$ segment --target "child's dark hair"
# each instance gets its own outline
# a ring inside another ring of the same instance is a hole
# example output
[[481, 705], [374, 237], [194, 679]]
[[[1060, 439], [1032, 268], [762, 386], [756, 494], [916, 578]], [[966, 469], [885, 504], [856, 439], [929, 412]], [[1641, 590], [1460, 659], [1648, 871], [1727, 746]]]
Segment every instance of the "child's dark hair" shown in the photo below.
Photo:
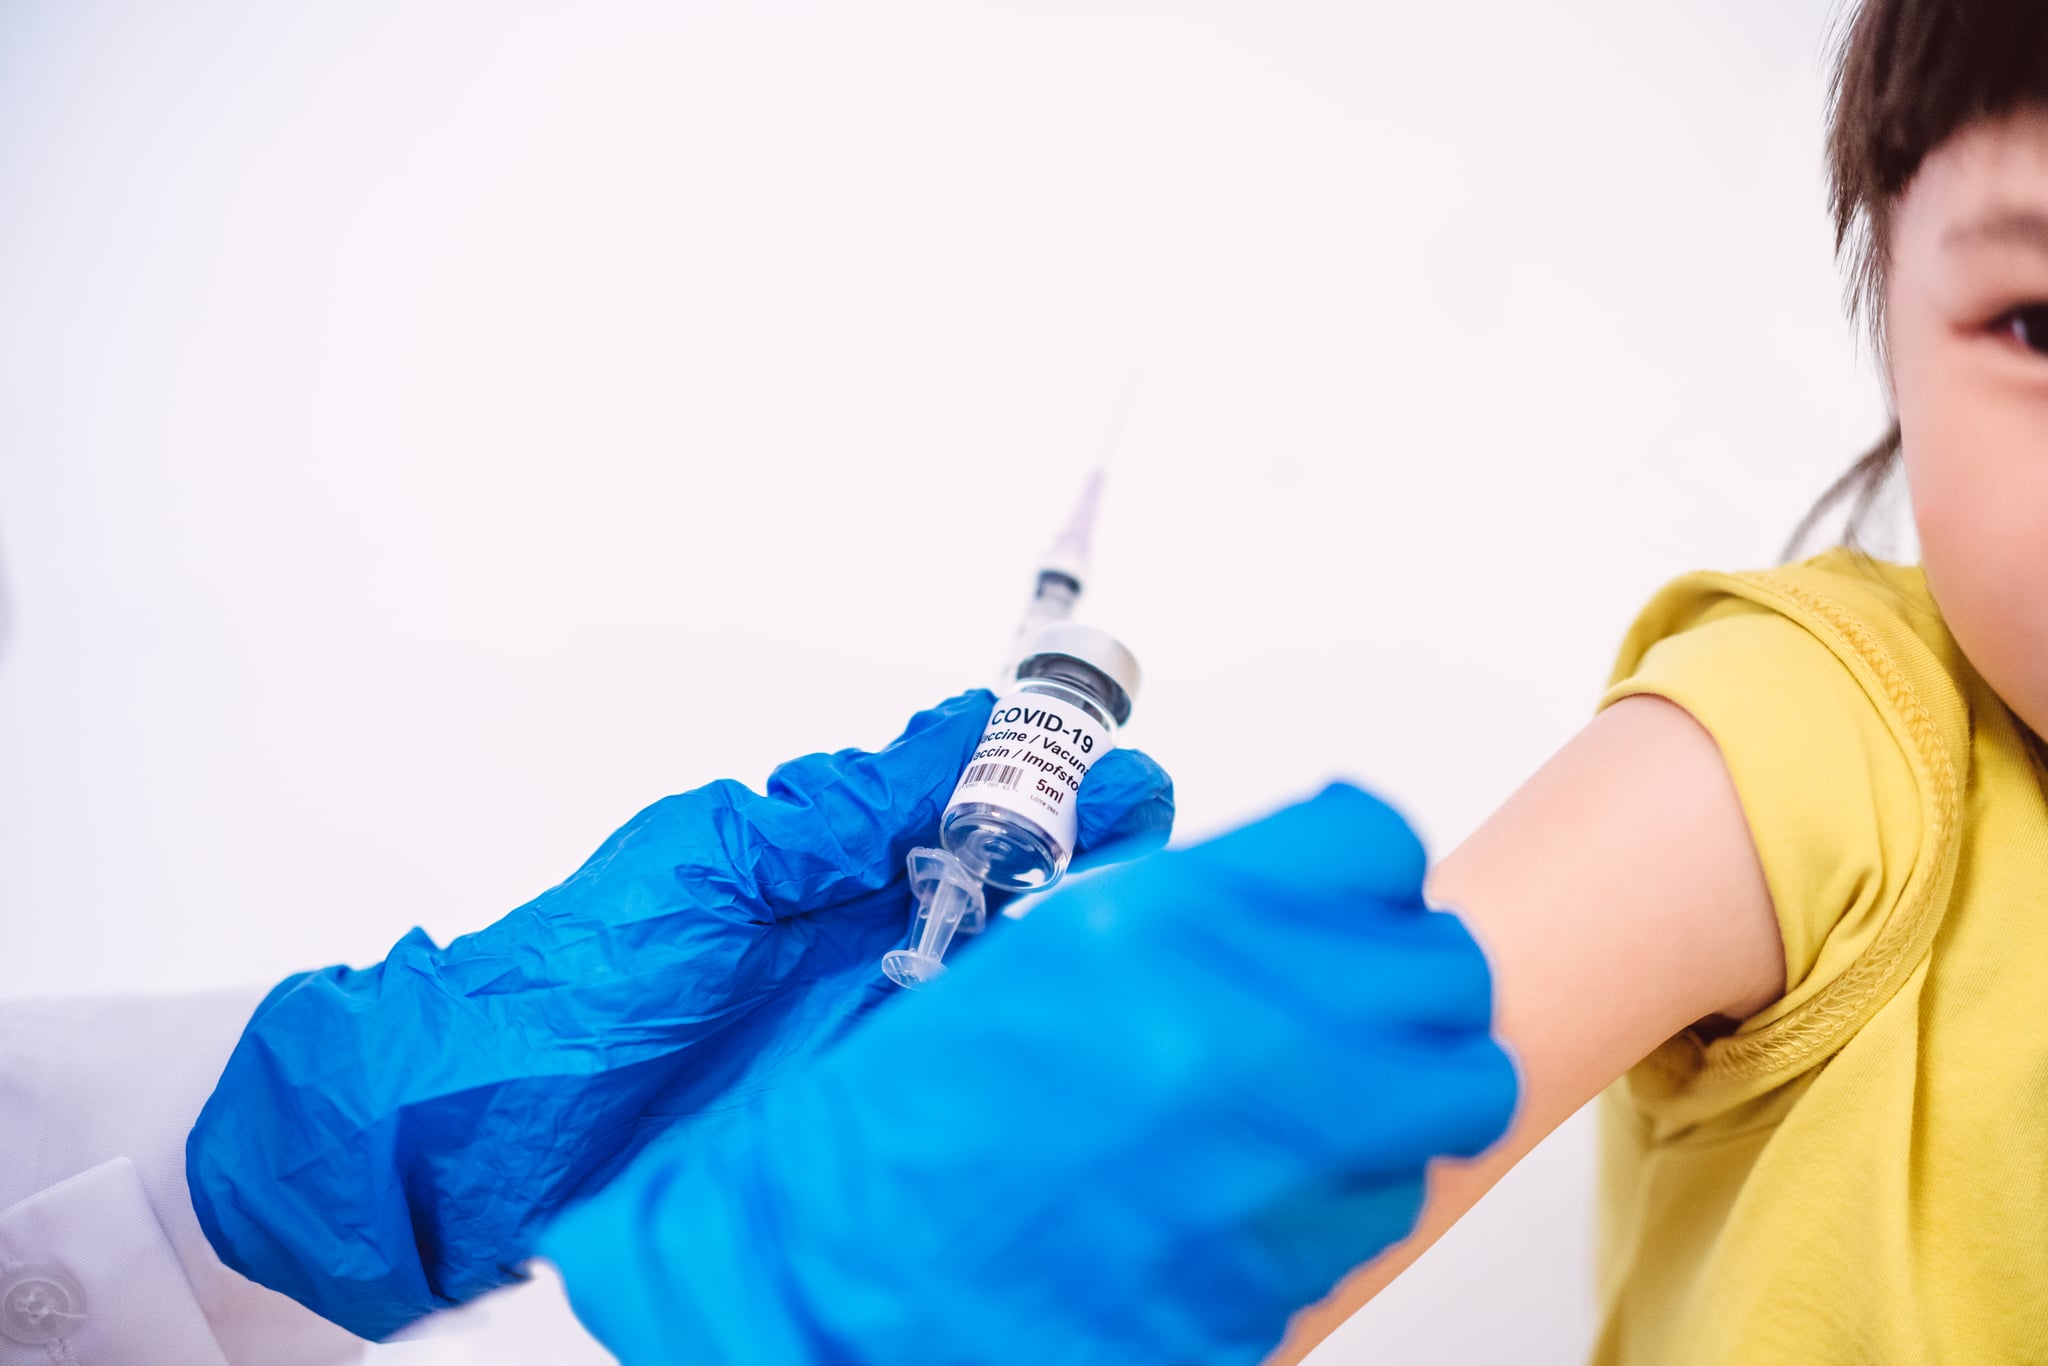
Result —
[[[1966, 124], [2034, 103], [2048, 104], [2048, 4], [2041, 0], [1863, 0], [1847, 13], [1831, 86], [1827, 154], [1830, 197], [1838, 256], [1847, 270], [1850, 313], [1868, 326], [1877, 357], [1884, 358], [1884, 299], [1892, 210], [1930, 152]], [[1884, 437], [1830, 487], [1800, 524], [1787, 548], [1789, 557], [1828, 513], [1847, 502], [1850, 510], [1845, 538], [1851, 542], [1900, 461], [1901, 432], [1895, 419]]]

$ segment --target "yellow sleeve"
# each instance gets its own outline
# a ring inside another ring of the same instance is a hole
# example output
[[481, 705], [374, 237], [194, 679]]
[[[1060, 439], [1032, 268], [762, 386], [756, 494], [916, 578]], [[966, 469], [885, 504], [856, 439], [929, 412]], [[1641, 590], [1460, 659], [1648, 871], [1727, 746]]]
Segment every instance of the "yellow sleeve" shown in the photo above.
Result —
[[1918, 782], [1879, 703], [1839, 655], [1805, 626], [1751, 600], [1721, 597], [1693, 600], [1684, 613], [1659, 620], [1648, 648], [1624, 654], [1622, 672], [1602, 700], [1602, 708], [1624, 697], [1647, 694], [1666, 698], [1691, 714], [1714, 738], [1734, 783], [1770, 889], [1784, 950], [1788, 988], [1781, 999], [1741, 1025], [1749, 1033], [1797, 1015], [1870, 948], [1902, 892], [1920, 848], [1922, 817]]

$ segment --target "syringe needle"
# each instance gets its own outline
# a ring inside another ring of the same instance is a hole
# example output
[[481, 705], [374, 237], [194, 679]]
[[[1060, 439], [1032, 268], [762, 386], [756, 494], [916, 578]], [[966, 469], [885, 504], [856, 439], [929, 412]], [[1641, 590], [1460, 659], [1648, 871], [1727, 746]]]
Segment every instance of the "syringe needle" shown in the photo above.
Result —
[[1098, 474], [1107, 466], [1111, 457], [1119, 447], [1128, 418], [1144, 376], [1144, 367], [1134, 362], [1127, 371], [1097, 458], [1095, 467]]
[[1061, 531], [1038, 565], [1033, 594], [1012, 636], [1011, 647], [998, 680], [999, 686], [1007, 686], [1035, 635], [1049, 624], [1070, 618], [1089, 577], [1093, 537], [1107, 465], [1119, 447], [1143, 377], [1143, 367], [1133, 364], [1127, 371], [1095, 461]]

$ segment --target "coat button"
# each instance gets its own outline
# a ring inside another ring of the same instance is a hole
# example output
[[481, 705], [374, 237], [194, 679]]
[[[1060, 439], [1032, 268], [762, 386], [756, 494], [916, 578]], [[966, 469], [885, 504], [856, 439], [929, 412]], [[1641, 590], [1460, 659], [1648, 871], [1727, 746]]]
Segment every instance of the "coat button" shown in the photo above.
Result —
[[0, 1269], [0, 1335], [23, 1346], [44, 1346], [76, 1333], [86, 1318], [83, 1292], [76, 1280], [60, 1268], [44, 1265], [19, 1265]]

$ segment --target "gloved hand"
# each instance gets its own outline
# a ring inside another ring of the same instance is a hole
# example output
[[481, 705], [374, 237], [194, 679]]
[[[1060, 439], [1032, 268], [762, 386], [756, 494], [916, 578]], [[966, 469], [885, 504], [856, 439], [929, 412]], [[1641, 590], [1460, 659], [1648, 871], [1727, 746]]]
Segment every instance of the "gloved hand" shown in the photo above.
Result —
[[540, 1252], [560, 1266], [579, 1317], [626, 1364], [992, 1364], [1255, 1363], [1280, 1341], [1290, 1314], [1414, 1226], [1430, 1157], [1475, 1154], [1504, 1132], [1517, 1094], [1512, 1066], [1490, 1036], [1487, 963], [1456, 917], [1424, 908], [1422, 850], [1399, 816], [1356, 789], [1343, 786], [1213, 842], [1116, 870], [1058, 893], [927, 992], [889, 1003], [858, 1034], [757, 1105], [677, 1129], [545, 1231]]
[[[573, 877], [484, 930], [439, 947], [416, 929], [374, 968], [329, 968], [285, 980], [259, 1006], [187, 1142], [188, 1185], [203, 1229], [227, 1264], [366, 1338], [381, 1339], [413, 1320], [517, 1278], [540, 1226], [571, 1194], [682, 1117], [737, 1104], [834, 1040], [893, 989], [878, 971], [881, 954], [905, 941], [912, 913], [903, 864], [909, 848], [936, 840], [938, 818], [992, 708], [992, 694], [976, 690], [915, 717], [902, 737], [878, 753], [815, 754], [777, 769], [764, 797], [728, 781], [655, 803], [612, 836]], [[1141, 753], [1114, 750], [1093, 768], [1078, 800], [1081, 848], [1143, 851], [1164, 843], [1173, 814], [1170, 780]]]

